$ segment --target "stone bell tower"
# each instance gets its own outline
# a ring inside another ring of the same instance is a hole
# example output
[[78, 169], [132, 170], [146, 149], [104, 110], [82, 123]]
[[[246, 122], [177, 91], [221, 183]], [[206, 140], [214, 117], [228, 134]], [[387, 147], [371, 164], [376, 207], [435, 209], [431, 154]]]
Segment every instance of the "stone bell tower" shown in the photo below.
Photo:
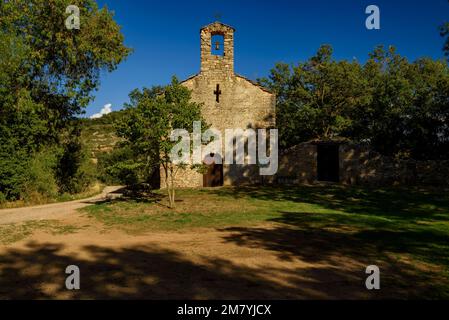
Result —
[[215, 22], [204, 27], [200, 30], [201, 40], [201, 74], [211, 73], [215, 76], [232, 77], [234, 74], [234, 34], [235, 30], [234, 28], [219, 22]]

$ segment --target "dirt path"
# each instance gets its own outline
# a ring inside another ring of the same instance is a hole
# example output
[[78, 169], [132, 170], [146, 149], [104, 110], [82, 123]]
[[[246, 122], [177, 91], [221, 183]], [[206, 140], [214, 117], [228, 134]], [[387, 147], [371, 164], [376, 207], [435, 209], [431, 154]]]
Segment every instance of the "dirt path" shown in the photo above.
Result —
[[[140, 235], [131, 235], [95, 222], [78, 212], [58, 221], [62, 223], [85, 226], [70, 234], [55, 234], [37, 229], [31, 236], [9, 245], [0, 245], [0, 299], [316, 299], [402, 299], [419, 295], [424, 297], [428, 289], [426, 283], [409, 275], [410, 265], [400, 265], [371, 257], [343, 254], [338, 246], [326, 249], [328, 244], [302, 238], [290, 239], [287, 228], [279, 235], [276, 225], [264, 225], [234, 228], [213, 228], [175, 232], [151, 232]], [[382, 291], [368, 291], [365, 286], [365, 267], [374, 261], [382, 272]], [[66, 268], [74, 264], [80, 268], [81, 291], [70, 291], [65, 288]], [[411, 288], [408, 283], [416, 285]]]
[[[152, 233], [139, 236], [131, 236], [116, 230], [105, 230], [90, 228], [68, 235], [54, 235], [38, 232], [24, 240], [8, 246], [0, 246], [0, 299], [146, 299], [303, 299], [368, 298], [376, 297], [364, 289], [360, 263], [336, 255], [326, 261], [307, 261], [300, 259], [287, 259], [278, 252], [267, 250], [262, 247], [244, 246], [225, 240], [236, 235], [233, 231], [210, 229], [177, 233]], [[70, 265], [79, 266], [81, 274], [81, 291], [68, 291], [65, 287], [65, 268]]]
[[18, 223], [35, 220], [60, 219], [76, 212], [76, 210], [107, 199], [120, 196], [120, 194], [116, 192], [123, 187], [117, 186], [111, 186], [105, 188], [101, 194], [90, 198], [72, 201], [45, 205], [11, 209], [4, 209], [0, 210], [0, 224], [5, 224]]

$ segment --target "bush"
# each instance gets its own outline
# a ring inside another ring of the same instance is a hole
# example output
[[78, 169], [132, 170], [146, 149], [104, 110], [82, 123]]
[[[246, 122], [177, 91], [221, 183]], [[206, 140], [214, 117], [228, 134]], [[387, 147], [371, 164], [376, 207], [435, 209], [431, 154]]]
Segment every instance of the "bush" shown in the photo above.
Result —
[[0, 193], [0, 205], [5, 203], [6, 201], [7, 203], [7, 199], [5, 195], [1, 192]]
[[54, 147], [52, 148], [47, 148], [40, 152], [34, 155], [34, 157], [29, 161], [27, 177], [24, 186], [22, 194], [24, 199], [28, 202], [36, 203], [45, 202], [46, 200], [55, 198], [58, 194], [58, 187], [55, 176], [58, 155], [62, 150]]
[[141, 180], [142, 170], [141, 165], [134, 163], [132, 150], [127, 146], [120, 147], [120, 146], [109, 153], [104, 153], [99, 156], [98, 162], [99, 180], [107, 184], [123, 184], [129, 186], [137, 185]]
[[95, 179], [95, 168], [88, 155], [86, 150], [78, 140], [73, 140], [66, 143], [63, 147], [62, 154], [59, 156], [56, 173], [56, 177], [58, 184], [60, 193], [67, 193], [71, 194], [80, 193], [86, 191]]
[[22, 199], [22, 193], [23, 187], [26, 180], [27, 157], [25, 153], [15, 152], [11, 149], [4, 152], [0, 152], [0, 191], [3, 195], [8, 201], [13, 201]]

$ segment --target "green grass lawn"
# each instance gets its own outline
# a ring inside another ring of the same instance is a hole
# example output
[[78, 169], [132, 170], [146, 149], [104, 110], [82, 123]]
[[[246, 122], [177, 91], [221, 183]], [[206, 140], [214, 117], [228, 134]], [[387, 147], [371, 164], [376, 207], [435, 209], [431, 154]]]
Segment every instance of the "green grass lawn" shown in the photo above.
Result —
[[[369, 260], [375, 258], [383, 260], [395, 258], [399, 261], [406, 259], [410, 265], [419, 265], [430, 273], [422, 278], [440, 283], [432, 294], [438, 297], [449, 297], [449, 197], [447, 191], [432, 191], [425, 189], [385, 189], [351, 188], [339, 186], [318, 186], [316, 187], [287, 187], [279, 188], [263, 187], [229, 188], [190, 190], [179, 190], [176, 209], [168, 209], [166, 200], [161, 193], [149, 198], [126, 199], [95, 205], [85, 209], [89, 216], [102, 222], [107, 226], [121, 229], [132, 234], [136, 234], [154, 231], [175, 231], [180, 232], [198, 228], [212, 228], [240, 232], [240, 236], [228, 240], [241, 243], [249, 240], [268, 249], [277, 250], [293, 257], [304, 257], [306, 253], [324, 255], [337, 252], [342, 255]], [[271, 232], [256, 227], [261, 225], [271, 226]]]

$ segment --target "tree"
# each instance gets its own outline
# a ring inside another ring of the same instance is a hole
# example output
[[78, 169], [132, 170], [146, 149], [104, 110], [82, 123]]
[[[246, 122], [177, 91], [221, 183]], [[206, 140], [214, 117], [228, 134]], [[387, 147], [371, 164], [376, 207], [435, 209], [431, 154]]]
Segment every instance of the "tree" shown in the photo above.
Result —
[[158, 167], [158, 144], [155, 139], [156, 133], [153, 126], [159, 120], [151, 117], [157, 117], [154, 105], [159, 96], [163, 94], [165, 88], [158, 86], [150, 88], [145, 88], [141, 91], [136, 89], [129, 94], [130, 102], [126, 104], [122, 116], [114, 121], [114, 123], [118, 136], [124, 138], [110, 156], [106, 159], [107, 171], [111, 176], [116, 178], [128, 186], [135, 186], [140, 183], [151, 183], [151, 178]]
[[374, 50], [365, 66], [366, 76], [369, 80], [373, 98], [371, 103], [365, 108], [363, 121], [359, 121], [360, 127], [364, 127], [359, 132], [361, 136], [370, 141], [373, 147], [385, 155], [405, 157], [411, 157], [417, 159], [434, 159], [445, 158], [449, 155], [448, 142], [449, 133], [447, 124], [449, 117], [449, 69], [447, 63], [443, 61], [436, 61], [426, 58], [420, 59], [411, 63], [396, 53], [395, 47], [391, 47], [387, 50], [380, 46]]
[[[6, 194], [6, 199], [16, 199], [21, 197], [24, 182], [27, 176], [28, 160], [38, 153], [41, 149], [60, 142], [61, 132], [76, 122], [70, 121], [82, 112], [92, 98], [92, 92], [99, 86], [99, 75], [101, 70], [112, 71], [132, 51], [123, 44], [123, 36], [111, 13], [106, 9], [99, 9], [94, 0], [12, 0], [0, 2], [0, 193]], [[65, 25], [66, 6], [76, 4], [81, 10], [81, 30], [68, 30]]]
[[201, 121], [203, 129], [207, 127], [201, 115], [201, 105], [191, 101], [191, 92], [179, 83], [177, 79], [173, 77], [171, 84], [164, 88], [156, 87], [151, 89], [135, 90], [130, 94], [130, 103], [126, 105], [124, 117], [117, 124], [117, 134], [127, 140], [121, 147], [130, 148], [133, 159], [116, 163], [115, 168], [119, 167], [131, 170], [139, 170], [141, 179], [147, 179], [162, 166], [165, 176], [166, 187], [169, 199], [170, 207], [175, 207], [175, 182], [177, 173], [186, 168], [187, 164], [175, 164], [170, 156], [172, 149], [179, 141], [171, 141], [170, 137], [173, 129], [182, 129], [192, 132], [194, 121]]
[[323, 45], [315, 55], [307, 61], [291, 67], [285, 63], [278, 64], [271, 72], [269, 79], [261, 79], [260, 82], [273, 90], [277, 96], [277, 119], [280, 130], [280, 145], [285, 148], [312, 139], [329, 139], [345, 135], [350, 130], [353, 123], [353, 114], [354, 110], [367, 103], [370, 98], [367, 88], [367, 82], [363, 74], [363, 70], [359, 63], [333, 60], [332, 55], [332, 48], [328, 45]]
[[39, 118], [39, 112], [45, 107], [40, 103], [33, 100], [30, 91], [25, 87], [15, 85], [25, 77], [20, 71], [29, 53], [28, 49], [20, 39], [14, 35], [0, 31], [0, 197], [10, 201], [20, 199], [27, 180], [27, 169], [30, 156], [38, 151], [41, 141], [41, 137], [46, 135], [48, 131], [45, 120]]
[[394, 47], [385, 48], [379, 45], [370, 55], [367, 62], [363, 65], [355, 61], [334, 61], [331, 55], [332, 51], [329, 46], [323, 46], [318, 50], [317, 54], [304, 63], [292, 66], [282, 63], [275, 66], [268, 79], [258, 80], [273, 90], [277, 95], [277, 119], [280, 130], [280, 145], [285, 148], [313, 139], [326, 139], [345, 138], [369, 143], [376, 150], [385, 155], [421, 159], [443, 159], [449, 157], [449, 128], [447, 124], [449, 117], [449, 68], [446, 61], [434, 61], [427, 58], [419, 59], [412, 63], [397, 53]]
[[407, 105], [410, 105], [412, 90], [411, 84], [408, 80], [409, 64], [405, 58], [397, 54], [394, 47], [389, 47], [386, 51], [383, 46], [378, 46], [370, 55], [368, 60], [364, 67], [364, 76], [369, 82], [369, 88], [372, 98], [370, 103], [357, 113], [357, 122], [352, 136], [358, 140], [368, 140], [375, 149], [385, 155], [393, 155], [399, 151], [402, 134], [406, 128], [404, 120], [406, 116], [405, 111]]
[[[80, 113], [92, 98], [91, 93], [99, 86], [99, 76], [101, 70], [113, 71], [120, 62], [130, 53], [130, 49], [123, 45], [124, 40], [119, 27], [113, 19], [113, 15], [105, 8], [99, 9], [95, 1], [91, 0], [13, 0], [11, 1], [2, 1], [0, 5], [0, 29], [15, 38], [26, 48], [26, 52], [16, 73], [20, 77], [12, 82], [12, 87], [29, 89], [33, 99], [45, 105], [45, 109], [41, 114], [56, 130], [62, 120], [69, 119], [74, 115]], [[80, 9], [81, 26], [80, 30], [68, 30], [65, 25], [66, 15], [65, 11], [68, 5], [77, 5]]]

